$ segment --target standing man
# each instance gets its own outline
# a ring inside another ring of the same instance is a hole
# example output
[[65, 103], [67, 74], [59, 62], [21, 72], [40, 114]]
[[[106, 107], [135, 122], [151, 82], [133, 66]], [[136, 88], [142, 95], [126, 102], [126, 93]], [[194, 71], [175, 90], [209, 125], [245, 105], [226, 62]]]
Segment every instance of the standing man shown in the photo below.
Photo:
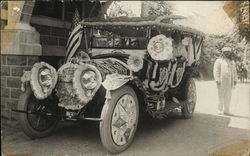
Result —
[[222, 57], [217, 59], [214, 64], [213, 74], [217, 85], [218, 90], [219, 102], [218, 106], [219, 114], [231, 115], [230, 111], [229, 111], [231, 99], [232, 90], [235, 86], [237, 81], [237, 75], [235, 63], [232, 60], [232, 51], [230, 47], [225, 47], [223, 48], [222, 49]]

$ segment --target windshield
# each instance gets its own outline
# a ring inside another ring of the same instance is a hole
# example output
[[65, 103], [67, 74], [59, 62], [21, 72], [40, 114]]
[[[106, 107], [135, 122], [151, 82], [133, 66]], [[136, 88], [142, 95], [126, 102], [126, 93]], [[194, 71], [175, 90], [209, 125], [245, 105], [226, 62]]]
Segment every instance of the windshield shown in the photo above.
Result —
[[92, 34], [93, 32], [92, 39], [92, 48], [103, 48], [122, 49], [146, 49], [148, 41], [147, 32], [146, 30], [136, 31], [138, 30], [129, 30], [132, 32], [123, 32], [123, 30], [121, 28], [120, 30], [116, 32], [114, 31], [110, 31], [102, 29], [93, 29]]

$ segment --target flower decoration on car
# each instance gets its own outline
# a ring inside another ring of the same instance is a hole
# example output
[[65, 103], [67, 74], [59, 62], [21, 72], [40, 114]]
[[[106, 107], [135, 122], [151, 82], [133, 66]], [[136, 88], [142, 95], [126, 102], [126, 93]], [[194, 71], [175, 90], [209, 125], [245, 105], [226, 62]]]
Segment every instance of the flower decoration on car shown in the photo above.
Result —
[[73, 87], [75, 91], [77, 97], [82, 103], [87, 104], [93, 97], [101, 85], [102, 79], [101, 73], [99, 71], [95, 66], [88, 64], [80, 64], [76, 69], [74, 73], [73, 80], [72, 78], [73, 83]]
[[173, 56], [172, 39], [170, 38], [165, 37], [167, 36], [160, 34], [162, 35], [158, 35], [150, 39], [149, 43], [147, 47], [147, 49], [149, 53], [152, 58], [152, 59], [157, 60], [170, 60]]
[[81, 51], [80, 50], [78, 58], [82, 60], [90, 60], [90, 57], [87, 52]]
[[44, 62], [38, 62], [40, 63], [35, 63], [31, 70], [30, 81], [31, 87], [37, 99], [43, 99], [49, 96], [52, 92], [55, 87], [56, 84], [58, 79], [58, 76], [56, 71], [55, 68], [48, 64]]
[[143, 58], [141, 56], [135, 55], [130, 55], [128, 60], [127, 61], [127, 65], [129, 66], [130, 70], [135, 71], [133, 72], [137, 72], [143, 68]]

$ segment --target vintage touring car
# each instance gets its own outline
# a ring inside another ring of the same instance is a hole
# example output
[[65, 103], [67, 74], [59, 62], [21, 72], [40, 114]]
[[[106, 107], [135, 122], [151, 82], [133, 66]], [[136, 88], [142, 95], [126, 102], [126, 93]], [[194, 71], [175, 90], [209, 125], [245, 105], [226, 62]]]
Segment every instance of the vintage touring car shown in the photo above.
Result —
[[80, 47], [75, 53], [66, 55], [65, 63], [57, 70], [47, 63], [43, 62], [35, 63], [30, 71], [25, 71], [21, 79], [23, 92], [18, 105], [18, 109], [12, 110], [19, 113], [18, 119], [25, 134], [31, 138], [38, 138], [47, 136], [55, 129], [58, 122], [68, 120], [72, 121], [83, 120], [99, 121], [100, 136], [104, 147], [111, 153], [118, 153], [126, 149], [132, 142], [137, 126], [140, 112], [145, 112], [156, 118], [161, 119], [167, 116], [169, 112], [178, 108], [181, 112], [184, 118], [191, 118], [194, 111], [196, 100], [196, 95], [195, 84], [193, 78], [193, 74], [200, 56], [202, 43], [204, 36], [202, 32], [175, 23], [183, 18], [179, 16], [163, 16], [156, 18], [128, 18], [88, 19], [83, 20], [80, 24]]

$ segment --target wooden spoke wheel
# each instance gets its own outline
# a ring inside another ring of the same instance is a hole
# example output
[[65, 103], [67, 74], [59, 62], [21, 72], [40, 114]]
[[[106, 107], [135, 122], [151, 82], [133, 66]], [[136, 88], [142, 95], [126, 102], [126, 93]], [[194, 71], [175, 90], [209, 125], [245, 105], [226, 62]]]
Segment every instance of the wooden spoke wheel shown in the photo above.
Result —
[[139, 107], [137, 97], [134, 91], [131, 87], [125, 85], [118, 89], [112, 92], [111, 93], [111, 99], [106, 102], [103, 108], [101, 116], [103, 120], [100, 124], [100, 133], [102, 142], [105, 148], [111, 153], [117, 153], [121, 152], [126, 149], [130, 145], [132, 141], [137, 127], [139, 112]]
[[53, 114], [57, 112], [58, 111], [56, 106], [55, 105], [52, 97], [49, 97], [43, 100], [40, 100], [36, 99], [30, 87], [28, 87], [25, 92], [21, 94], [19, 103], [18, 104], [18, 110], [21, 110], [29, 112], [27, 113], [18, 113], [18, 120], [22, 128], [22, 129], [26, 135], [33, 139], [38, 138], [44, 137], [52, 133], [56, 127], [57, 124], [59, 120], [59, 118], [51, 115], [53, 112]]

